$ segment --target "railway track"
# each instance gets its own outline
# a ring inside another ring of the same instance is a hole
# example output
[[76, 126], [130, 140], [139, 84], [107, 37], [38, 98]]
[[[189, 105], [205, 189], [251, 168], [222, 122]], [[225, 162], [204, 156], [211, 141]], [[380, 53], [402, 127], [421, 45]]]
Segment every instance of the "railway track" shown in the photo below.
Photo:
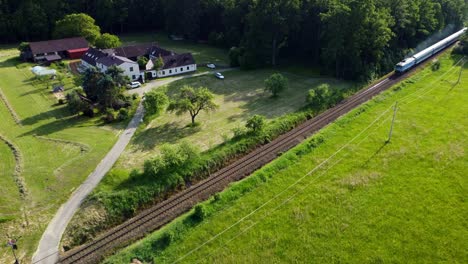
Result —
[[[70, 263], [97, 263], [105, 256], [123, 247], [153, 231], [160, 228], [181, 214], [192, 208], [195, 204], [208, 198], [215, 193], [221, 191], [230, 183], [241, 179], [273, 160], [282, 153], [292, 148], [317, 131], [351, 110], [387, 89], [409, 74], [400, 76], [392, 75], [346, 99], [334, 107], [305, 122], [274, 140], [254, 150], [241, 158], [187, 189], [152, 207], [101, 235], [92, 241], [62, 254], [59, 259], [59, 263], [65, 264]], [[409, 72], [413, 72], [416, 68]]]

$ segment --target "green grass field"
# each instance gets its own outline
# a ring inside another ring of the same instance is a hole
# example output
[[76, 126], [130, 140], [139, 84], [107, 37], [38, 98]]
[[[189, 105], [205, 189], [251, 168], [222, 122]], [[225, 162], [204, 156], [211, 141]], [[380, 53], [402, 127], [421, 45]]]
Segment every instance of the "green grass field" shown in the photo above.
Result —
[[[145, 262], [162, 263], [255, 263], [311, 262], [362, 263], [426, 263], [430, 262], [467, 263], [468, 209], [466, 202], [467, 184], [466, 171], [468, 160], [465, 152], [468, 146], [467, 92], [468, 74], [466, 64], [460, 83], [454, 87], [461, 67], [452, 67], [457, 59], [444, 55], [440, 71], [432, 72], [429, 67], [338, 120], [304, 143], [246, 179], [233, 185], [218, 196], [204, 203], [208, 216], [201, 222], [195, 221], [189, 212], [164, 228], [108, 259], [106, 263], [128, 263], [135, 257]], [[386, 145], [395, 100], [399, 102], [392, 141]]]
[[197, 63], [198, 64], [202, 64], [213, 63], [225, 66], [229, 65], [228, 55], [228, 51], [220, 48], [218, 48], [204, 44], [187, 41], [176, 41], [170, 40], [166, 34], [162, 33], [149, 33], [130, 33], [119, 36], [124, 46], [125, 45], [130, 45], [138, 43], [146, 43], [155, 42], [163, 48], [173, 51], [177, 53], [192, 53]]
[[158, 153], [160, 146], [167, 143], [172, 144], [185, 140], [198, 146], [203, 150], [209, 149], [221, 143], [232, 136], [232, 129], [244, 126], [246, 120], [255, 114], [265, 115], [268, 120], [272, 120], [282, 115], [296, 111], [305, 105], [305, 98], [308, 90], [324, 83], [330, 84], [331, 89], [349, 89], [353, 83], [340, 81], [330, 78], [323, 78], [292, 74], [294, 71], [285, 71], [281, 72], [289, 79], [289, 87], [277, 98], [272, 98], [270, 93], [264, 91], [264, 80], [276, 71], [270, 70], [258, 70], [249, 72], [239, 71], [224, 72], [226, 80], [219, 80], [211, 75], [177, 81], [166, 87], [167, 92], [171, 97], [184, 85], [190, 85], [194, 87], [206, 86], [216, 95], [215, 101], [220, 107], [216, 112], [201, 112], [196, 120], [201, 125], [196, 127], [188, 127], [191, 121], [189, 115], [176, 116], [175, 114], [165, 113], [155, 119], [143, 130], [136, 135], [119, 160], [117, 167], [130, 169], [141, 167], [144, 161]]
[[[96, 166], [117, 139], [118, 127], [103, 126], [98, 118], [90, 119], [70, 116], [65, 106], [57, 104], [57, 100], [45, 84], [35, 80], [30, 70], [32, 64], [21, 63], [17, 60], [18, 52], [12, 49], [0, 51], [0, 88], [12, 109], [20, 119], [22, 125], [16, 124], [9, 110], [4, 102], [0, 101], [0, 134], [14, 144], [19, 151], [22, 160], [20, 177], [24, 179], [27, 191], [27, 195], [24, 199], [20, 197], [19, 190], [13, 178], [15, 166], [15, 160], [12, 152], [3, 141], [0, 141], [0, 189], [2, 193], [0, 200], [0, 229], [3, 234], [20, 237], [18, 255], [27, 262], [34, 251], [42, 233], [55, 212], [62, 203], [66, 201], [72, 192], [87, 176]], [[8, 263], [12, 258], [11, 252], [5, 247], [0, 247], [0, 258]], [[71, 77], [64, 77], [65, 89], [73, 88]]]

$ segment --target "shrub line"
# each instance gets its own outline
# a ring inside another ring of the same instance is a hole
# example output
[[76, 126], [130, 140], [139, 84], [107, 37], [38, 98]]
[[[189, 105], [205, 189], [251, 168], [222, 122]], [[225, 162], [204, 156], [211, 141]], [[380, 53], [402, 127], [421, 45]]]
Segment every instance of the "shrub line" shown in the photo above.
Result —
[[24, 178], [21, 176], [23, 169], [23, 160], [22, 155], [19, 149], [10, 141], [2, 135], [0, 133], [0, 140], [2, 141], [9, 147], [13, 154], [15, 159], [15, 169], [13, 175], [14, 180], [16, 185], [17, 185], [20, 195], [22, 199], [26, 199], [28, 195], [28, 193], [25, 182]]
[[21, 120], [17, 113], [15, 112], [13, 108], [9, 102], [6, 97], [0, 89], [0, 98], [3, 102], [7, 108], [10, 114], [14, 120], [16, 124], [22, 126]]

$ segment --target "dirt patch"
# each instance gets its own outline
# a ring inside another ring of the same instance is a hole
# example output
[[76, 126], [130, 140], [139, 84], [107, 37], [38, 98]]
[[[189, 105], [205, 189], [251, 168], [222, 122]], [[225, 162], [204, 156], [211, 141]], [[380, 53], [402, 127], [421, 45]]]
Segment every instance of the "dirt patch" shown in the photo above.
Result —
[[378, 173], [374, 172], [358, 172], [348, 177], [341, 180], [340, 183], [343, 186], [349, 189], [350, 190], [354, 190], [358, 188], [367, 186], [368, 185], [372, 182], [380, 178], [382, 176]]

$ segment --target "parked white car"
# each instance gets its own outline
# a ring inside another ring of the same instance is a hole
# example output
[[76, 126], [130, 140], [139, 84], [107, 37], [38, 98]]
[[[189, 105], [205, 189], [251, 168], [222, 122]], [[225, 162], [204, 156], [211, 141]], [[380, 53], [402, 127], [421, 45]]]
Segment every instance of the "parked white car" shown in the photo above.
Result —
[[224, 79], [225, 78], [220, 72], [216, 72], [215, 75], [216, 78], [220, 79]]
[[209, 64], [206, 65], [206, 66], [211, 69], [215, 69], [216, 67], [216, 65], [211, 63]]
[[131, 82], [129, 85], [130, 88], [133, 89], [137, 88], [141, 86], [141, 83], [137, 81], [133, 81], [135, 82]]

